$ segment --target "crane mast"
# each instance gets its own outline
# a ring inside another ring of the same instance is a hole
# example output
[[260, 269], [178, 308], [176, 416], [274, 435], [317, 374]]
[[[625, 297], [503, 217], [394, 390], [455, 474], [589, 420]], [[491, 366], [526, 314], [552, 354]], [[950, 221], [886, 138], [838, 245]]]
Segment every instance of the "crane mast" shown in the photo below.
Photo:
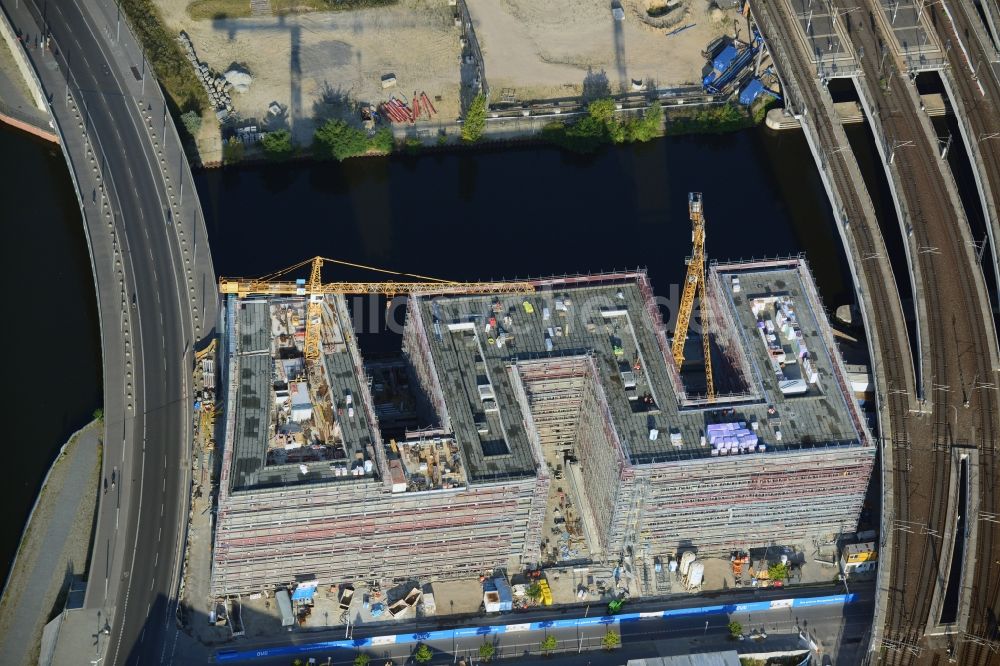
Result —
[[714, 402], [715, 394], [710, 349], [709, 323], [706, 278], [705, 234], [702, 200], [702, 193], [692, 192], [689, 196], [689, 214], [692, 224], [692, 255], [687, 262], [687, 272], [672, 345], [672, 353], [677, 370], [681, 370], [684, 360], [684, 349], [696, 293], [701, 303], [702, 338], [707, 394], [709, 400]]

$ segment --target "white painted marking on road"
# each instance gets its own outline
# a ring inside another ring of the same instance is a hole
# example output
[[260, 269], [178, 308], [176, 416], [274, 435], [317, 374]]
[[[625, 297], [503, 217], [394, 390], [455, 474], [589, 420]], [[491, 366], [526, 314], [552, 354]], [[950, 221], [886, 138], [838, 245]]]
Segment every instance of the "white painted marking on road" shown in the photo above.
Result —
[[155, 554], [154, 561], [154, 567], [156, 567], [158, 563], [158, 550]]
[[158, 527], [158, 536], [157, 541], [159, 542], [161, 538], [162, 528], [161, 526], [159, 529]]

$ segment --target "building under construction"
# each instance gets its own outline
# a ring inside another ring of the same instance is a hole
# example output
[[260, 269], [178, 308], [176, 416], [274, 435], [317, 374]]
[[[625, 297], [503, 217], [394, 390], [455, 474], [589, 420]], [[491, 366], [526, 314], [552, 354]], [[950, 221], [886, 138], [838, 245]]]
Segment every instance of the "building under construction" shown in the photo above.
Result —
[[[796, 260], [714, 265], [705, 271], [705, 302], [711, 323], [707, 346], [693, 334], [688, 348], [699, 351], [680, 372], [647, 276], [642, 271], [537, 280], [519, 293], [465, 292], [447, 284], [409, 295], [403, 350], [429, 407], [425, 428], [394, 440], [383, 438], [344, 296], [232, 294], [223, 302], [223, 383], [226, 389], [225, 426], [212, 578], [214, 594], [256, 591], [308, 576], [325, 584], [369, 580], [460, 578], [498, 567], [515, 570], [540, 564], [584, 561], [622, 564], [626, 577], [683, 548], [711, 556], [762, 545], [795, 543], [855, 529], [875, 453], [806, 263]], [[319, 362], [307, 362], [304, 351], [309, 304], [322, 303]], [[707, 391], [701, 348], [709, 350], [715, 393]], [[552, 540], [549, 525], [569, 524], [566, 537]]]

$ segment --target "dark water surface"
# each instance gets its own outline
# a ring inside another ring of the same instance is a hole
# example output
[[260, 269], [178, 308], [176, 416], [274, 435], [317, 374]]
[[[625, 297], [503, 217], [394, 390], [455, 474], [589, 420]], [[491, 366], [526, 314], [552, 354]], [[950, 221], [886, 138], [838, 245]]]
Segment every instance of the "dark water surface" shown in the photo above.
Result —
[[[731, 259], [808, 253], [828, 306], [850, 300], [851, 289], [828, 203], [802, 135], [798, 132], [775, 133], [757, 129], [716, 137], [674, 137], [639, 145], [611, 148], [583, 158], [538, 146], [329, 163], [296, 164], [207, 171], [197, 176], [217, 273], [228, 276], [259, 276], [317, 255], [454, 280], [481, 280], [647, 267], [657, 295], [669, 296], [684, 279], [684, 258], [692, 252], [687, 192], [702, 191], [705, 203], [708, 253], [712, 259]], [[349, 269], [332, 269], [328, 279], [379, 279], [374, 275]]]
[[[682, 137], [608, 149], [590, 157], [569, 156], [551, 148], [527, 147], [315, 164], [303, 163], [201, 172], [196, 177], [209, 229], [216, 270], [221, 275], [260, 275], [320, 255], [455, 280], [524, 277], [646, 266], [658, 295], [668, 296], [683, 279], [691, 238], [686, 194], [704, 192], [709, 256], [718, 260], [807, 253], [828, 307], [854, 300], [840, 243], [815, 166], [800, 132], [773, 133], [757, 129], [718, 137]], [[6, 274], [21, 277], [20, 289], [10, 290], [6, 321], [9, 397], [8, 469], [13, 472], [2, 488], [4, 507], [0, 553], [8, 563], [42, 478], [64, 438], [87, 421], [100, 400], [99, 339], [90, 265], [75, 198], [60, 154], [52, 147], [0, 128], [0, 189], [9, 241], [3, 245]], [[399, 338], [385, 335], [363, 341], [366, 351], [399, 350]], [[327, 274], [328, 279], [382, 279], [376, 274], [336, 268]]]
[[76, 430], [90, 421], [93, 410], [101, 404], [102, 382], [98, 319], [90, 261], [77, 202], [60, 148], [0, 124], [0, 201], [5, 239], [1, 245], [3, 272], [9, 279], [3, 323], [6, 411], [4, 439], [5, 482], [0, 483], [0, 570], [5, 579], [19, 539], [44, 476], [63, 442]]

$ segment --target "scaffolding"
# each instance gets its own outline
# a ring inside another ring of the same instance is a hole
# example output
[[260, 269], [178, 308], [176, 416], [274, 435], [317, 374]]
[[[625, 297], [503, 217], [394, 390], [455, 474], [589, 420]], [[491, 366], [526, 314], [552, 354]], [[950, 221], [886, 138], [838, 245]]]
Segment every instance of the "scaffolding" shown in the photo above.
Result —
[[534, 561], [538, 543], [530, 544], [526, 527], [535, 507], [536, 479], [524, 479], [518, 482], [482, 485], [462, 490], [391, 493], [374, 479], [350, 480], [340, 482], [232, 493], [219, 511], [213, 560], [212, 594], [258, 591], [295, 580], [298, 575], [312, 575], [322, 584], [417, 578], [432, 580], [470, 576], [497, 566], [516, 570]]
[[[644, 569], [637, 561], [691, 547], [707, 557], [767, 544], [806, 541], [855, 528], [876, 453], [826, 321], [808, 267], [799, 258], [780, 262], [713, 265], [708, 283], [714, 341], [746, 389], [708, 405], [684, 394], [649, 281], [643, 271], [536, 280], [537, 293], [530, 296], [444, 295], [439, 299], [411, 296], [404, 333], [405, 356], [435, 413], [436, 422], [419, 432], [423, 439], [448, 438], [466, 476], [461, 486], [414, 490], [412, 469], [402, 472], [399, 446], [383, 442], [360, 352], [349, 334], [347, 304], [336, 296], [323, 316], [338, 318], [343, 336], [330, 343], [339, 349], [338, 372], [358, 379], [354, 401], [371, 431], [365, 454], [377, 463], [375, 474], [269, 487], [233, 488], [233, 446], [241, 386], [239, 298], [227, 298], [221, 359], [225, 372], [225, 427], [212, 580], [213, 594], [255, 592], [311, 574], [323, 584], [411, 578], [439, 579], [468, 577], [499, 566], [514, 570], [542, 562], [543, 529], [555, 490], [549, 465], [571, 460], [567, 482], [581, 513], [589, 554], [595, 562], [622, 564], [627, 578]], [[763, 291], [786, 280], [794, 293], [815, 364], [824, 379], [808, 396], [783, 400], [756, 368], [758, 350], [747, 341], [757, 330], [750, 308], [722, 287], [728, 271], [752, 276]], [[704, 427], [720, 418], [758, 423], [768, 445], [728, 455], [707, 445]], [[517, 344], [500, 347], [487, 323], [496, 318]], [[772, 423], [765, 395], [778, 403], [784, 420]], [[497, 437], [508, 450], [489, 450]]]

